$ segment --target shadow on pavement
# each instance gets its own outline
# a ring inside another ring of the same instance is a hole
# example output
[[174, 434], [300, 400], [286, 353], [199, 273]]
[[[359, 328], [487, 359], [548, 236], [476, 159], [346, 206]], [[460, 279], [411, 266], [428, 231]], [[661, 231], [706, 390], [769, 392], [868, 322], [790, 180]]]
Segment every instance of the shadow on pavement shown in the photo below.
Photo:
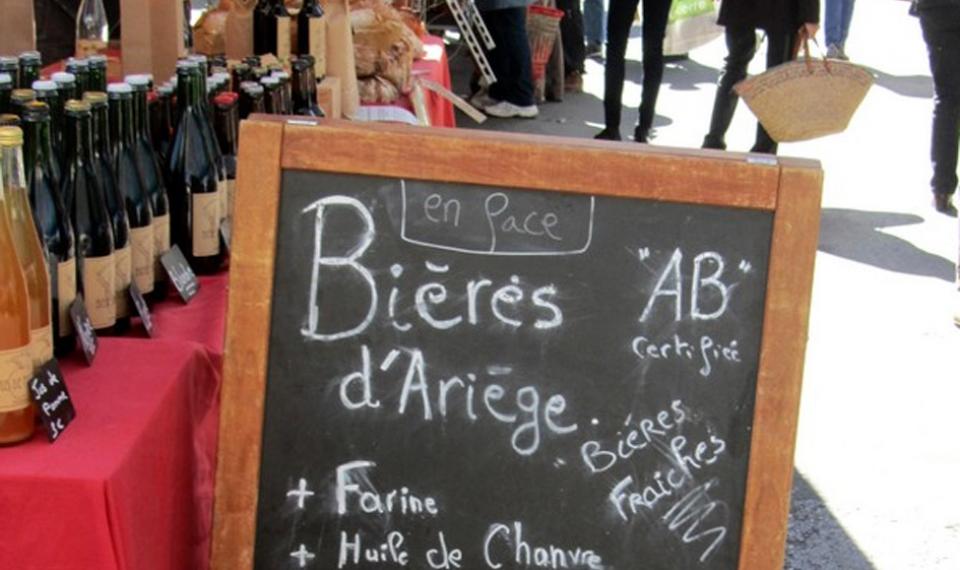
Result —
[[893, 75], [877, 69], [868, 67], [863, 67], [874, 76], [876, 84], [902, 96], [931, 99], [933, 96], [933, 87], [931, 75], [911, 75], [901, 76]]
[[954, 279], [955, 262], [922, 250], [905, 240], [883, 232], [883, 228], [923, 223], [924, 219], [918, 215], [890, 212], [879, 212], [826, 208], [822, 210], [818, 251], [894, 272], [937, 278], [952, 283]]
[[784, 570], [874, 570], [875, 568], [834, 516], [816, 491], [796, 469], [794, 473]]

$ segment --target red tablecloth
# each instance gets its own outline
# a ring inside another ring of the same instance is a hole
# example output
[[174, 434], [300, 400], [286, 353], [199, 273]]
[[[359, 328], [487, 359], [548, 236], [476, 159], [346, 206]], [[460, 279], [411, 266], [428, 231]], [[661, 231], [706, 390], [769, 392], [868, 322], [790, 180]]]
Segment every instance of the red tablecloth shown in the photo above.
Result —
[[154, 307], [157, 339], [138, 338], [136, 331], [127, 337], [103, 338], [94, 367], [86, 367], [76, 353], [61, 363], [78, 416], [58, 441], [51, 445], [40, 432], [28, 443], [0, 451], [0, 570], [205, 570], [209, 550], [218, 423], [218, 402], [227, 276], [220, 275], [201, 279], [201, 290], [188, 307], [172, 299]]

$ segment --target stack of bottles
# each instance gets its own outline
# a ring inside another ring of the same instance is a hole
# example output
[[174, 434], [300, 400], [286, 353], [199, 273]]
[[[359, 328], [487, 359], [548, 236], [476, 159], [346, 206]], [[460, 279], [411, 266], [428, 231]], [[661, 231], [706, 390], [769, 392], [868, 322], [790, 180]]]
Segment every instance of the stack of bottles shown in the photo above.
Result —
[[[239, 122], [252, 113], [324, 116], [317, 103], [317, 83], [324, 69], [314, 56], [323, 13], [316, 1], [308, 0], [301, 14], [299, 55], [289, 55], [287, 69], [276, 64], [264, 65], [257, 54], [229, 67], [224, 57], [190, 56], [178, 62], [175, 76], [155, 89], [151, 75], [129, 75], [122, 82], [108, 83], [106, 57], [70, 58], [62, 71], [42, 78], [40, 54], [28, 51], [17, 57], [0, 57], [0, 314], [0, 445], [24, 440], [33, 433], [34, 418], [26, 387], [29, 377], [51, 358], [72, 352], [77, 347], [69, 308], [80, 297], [97, 335], [121, 334], [130, 328], [135, 310], [128, 291], [132, 284], [152, 303], [166, 298], [170, 288], [159, 258], [176, 244], [196, 273], [211, 274], [223, 268], [226, 253], [224, 223], [232, 221], [233, 183], [236, 176]], [[269, 2], [275, 31], [283, 27], [281, 2]], [[272, 44], [257, 48], [278, 54], [276, 32]]]

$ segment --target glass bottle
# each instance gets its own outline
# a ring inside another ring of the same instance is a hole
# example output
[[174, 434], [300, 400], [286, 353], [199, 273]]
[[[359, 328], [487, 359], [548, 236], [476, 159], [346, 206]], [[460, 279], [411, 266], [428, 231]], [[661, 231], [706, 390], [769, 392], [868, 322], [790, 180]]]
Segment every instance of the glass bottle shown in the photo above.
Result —
[[69, 58], [65, 66], [65, 71], [74, 75], [75, 79], [76, 93], [76, 99], [80, 99], [85, 92], [89, 90], [89, 63], [86, 59], [78, 58]]
[[109, 25], [106, 11], [102, 0], [82, 0], [77, 16], [76, 29], [76, 56], [81, 57], [87, 57], [91, 55], [101, 53], [106, 50], [109, 39]]
[[178, 63], [178, 88], [177, 97], [180, 119], [172, 144], [168, 165], [170, 179], [171, 237], [179, 245], [195, 272], [209, 274], [218, 270], [221, 263], [219, 235], [219, 175], [216, 163], [204, 137], [200, 102], [202, 98], [196, 62], [182, 61]]
[[14, 244], [27, 285], [29, 301], [31, 348], [31, 354], [34, 372], [53, 357], [53, 344], [50, 308], [50, 290], [46, 256], [32, 215], [27, 193], [27, 184], [23, 160], [23, 134], [21, 129], [16, 127], [0, 127], [0, 163], [2, 167], [3, 185], [7, 199], [6, 204]]
[[298, 39], [298, 54], [303, 55], [310, 54], [313, 58], [313, 69], [315, 77], [322, 79], [326, 73], [326, 26], [327, 20], [324, 16], [324, 12], [318, 0], [304, 0], [297, 17]]
[[220, 150], [223, 157], [227, 180], [226, 191], [221, 193], [221, 219], [232, 221], [237, 163], [239, 118], [238, 97], [236, 93], [228, 92], [217, 96], [215, 100], [215, 128]]
[[265, 113], [264, 89], [260, 84], [252, 82], [244, 82], [241, 87], [239, 106], [239, 115], [241, 120], [247, 119], [251, 114], [258, 113]]
[[110, 85], [110, 134], [113, 143], [108, 151], [118, 182], [121, 201], [124, 205], [130, 228], [132, 248], [132, 274], [138, 288], [145, 295], [153, 292], [155, 284], [155, 243], [153, 210], [144, 170], [137, 156], [134, 123], [134, 93], [130, 85], [123, 83]]
[[154, 234], [153, 265], [154, 287], [143, 290], [148, 292], [152, 290], [155, 298], [161, 299], [167, 296], [168, 284], [159, 258], [171, 248], [171, 228], [169, 194], [165, 177], [160, 160], [153, 145], [149, 131], [149, 115], [147, 99], [149, 88], [149, 77], [140, 75], [126, 77], [133, 90], [132, 107], [132, 127], [134, 135], [134, 152], [142, 174], [145, 188], [151, 207]]
[[12, 113], [21, 116], [24, 106], [31, 101], [36, 100], [36, 93], [32, 89], [26, 88], [22, 88], [20, 89], [15, 89], [11, 95], [11, 101]]
[[13, 79], [9, 73], [0, 73], [0, 114], [11, 113], [10, 100], [14, 85]]
[[57, 72], [51, 75], [51, 80], [57, 83], [63, 103], [72, 99], [78, 99], [82, 98], [77, 89], [76, 78], [74, 74], [67, 72]]
[[250, 66], [247, 64], [242, 62], [235, 65], [231, 71], [231, 80], [232, 90], [236, 93], [240, 92], [241, 83], [248, 80], [250, 71]]
[[[28, 396], [27, 383], [33, 371], [31, 349], [31, 336], [28, 292], [25, 278], [19, 262], [12, 234], [4, 185], [0, 183], [0, 445], [13, 444], [30, 438], [34, 431], [34, 409]], [[0, 164], [0, 181], [4, 178]]]
[[271, 73], [271, 77], [274, 77], [280, 81], [281, 102], [282, 114], [289, 115], [293, 115], [293, 104], [292, 87], [290, 74], [285, 71], [275, 71]]
[[63, 124], [63, 101], [60, 95], [57, 83], [51, 80], [41, 80], [33, 82], [32, 87], [35, 92], [36, 100], [48, 104], [51, 121], [51, 138], [54, 148], [58, 156], [61, 137], [61, 133]]
[[27, 105], [24, 115], [24, 159], [30, 202], [39, 234], [47, 253], [51, 287], [54, 355], [61, 356], [73, 350], [75, 343], [72, 324], [69, 315], [69, 308], [76, 297], [76, 265], [74, 253], [73, 231], [60, 192], [60, 180], [59, 167], [53, 153], [51, 141], [51, 120], [48, 106], [41, 102], [33, 102]]
[[[111, 135], [116, 104], [114, 87], [130, 87], [123, 84], [111, 84], [109, 98], [105, 92], [89, 91], [84, 95], [84, 100], [91, 106], [91, 125], [94, 162], [103, 192], [104, 200], [114, 233], [115, 289], [115, 300], [116, 320], [113, 332], [122, 333], [129, 330], [132, 310], [128, 292], [132, 278], [131, 241], [131, 225], [128, 216], [122, 188], [128, 180], [121, 177], [121, 171], [115, 158], [111, 141], [115, 134]], [[128, 88], [125, 95], [129, 98], [130, 93]]]
[[313, 77], [312, 60], [308, 55], [297, 59], [292, 63], [293, 77], [293, 91], [292, 96], [294, 113], [300, 115], [321, 117], [325, 116], [317, 101], [316, 82]]
[[108, 60], [107, 56], [100, 54], [92, 55], [87, 58], [89, 75], [88, 80], [88, 89], [92, 91], [105, 92], [107, 88]]
[[41, 54], [36, 51], [27, 51], [20, 54], [19, 58], [19, 85], [25, 88], [29, 87], [36, 81], [40, 79], [41, 61]]
[[260, 82], [263, 87], [264, 91], [265, 113], [278, 115], [283, 113], [283, 98], [279, 79], [275, 77], [265, 77]]
[[259, 0], [253, 11], [254, 47], [255, 55], [272, 54], [282, 61], [288, 60], [290, 56], [290, 40], [291, 36], [290, 25], [290, 16], [283, 0]]
[[160, 164], [166, 164], [172, 133], [172, 118], [171, 108], [174, 90], [168, 83], [159, 87], [156, 92], [156, 104], [150, 105], [150, 131], [152, 143]]
[[103, 189], [96, 171], [93, 153], [90, 104], [72, 99], [65, 106], [66, 127], [65, 134], [65, 155], [66, 159], [61, 186], [74, 229], [79, 293], [83, 294], [85, 305], [93, 326], [99, 332], [111, 332], [116, 320], [115, 293], [115, 281], [116, 263], [114, 257], [113, 231], [103, 194]]
[[0, 56], [0, 73], [5, 73], [9, 75], [13, 82], [13, 89], [16, 89], [20, 87], [19, 80], [19, 61], [16, 57], [8, 56]]

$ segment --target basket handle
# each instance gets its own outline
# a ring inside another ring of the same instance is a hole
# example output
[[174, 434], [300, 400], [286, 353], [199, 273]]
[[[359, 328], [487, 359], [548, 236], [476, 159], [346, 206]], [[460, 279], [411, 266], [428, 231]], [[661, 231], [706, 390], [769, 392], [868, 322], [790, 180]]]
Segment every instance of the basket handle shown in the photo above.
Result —
[[811, 37], [806, 34], [804, 27], [800, 27], [795, 40], [794, 53], [795, 58], [799, 53], [800, 47], [802, 43], [804, 55], [804, 61], [808, 72], [812, 74], [814, 70], [813, 67], [813, 59], [811, 56], [809, 44], [811, 40], [815, 45], [819, 53], [818, 59], [821, 61], [827, 73], [832, 73], [831, 65], [825, 53], [815, 37]]

